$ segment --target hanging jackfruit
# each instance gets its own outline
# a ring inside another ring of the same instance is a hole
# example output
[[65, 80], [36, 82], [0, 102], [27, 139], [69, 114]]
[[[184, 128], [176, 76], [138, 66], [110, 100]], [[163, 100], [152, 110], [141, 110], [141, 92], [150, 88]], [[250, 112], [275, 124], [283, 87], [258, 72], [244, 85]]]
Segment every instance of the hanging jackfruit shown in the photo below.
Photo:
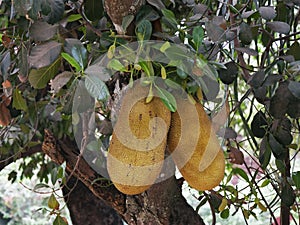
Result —
[[184, 178], [190, 186], [198, 190], [210, 190], [219, 184], [224, 177], [225, 163], [224, 155], [214, 131], [210, 120], [204, 110], [202, 105], [199, 103], [192, 104], [188, 99], [177, 98], [177, 111], [172, 114], [171, 124], [168, 137], [168, 147], [174, 161]]
[[149, 92], [149, 88], [143, 87], [137, 83], [127, 91], [123, 99], [117, 121], [115, 125], [109, 148], [107, 160], [107, 167], [110, 178], [117, 189], [123, 193], [131, 195], [141, 193], [148, 189], [155, 182], [161, 171], [163, 164], [169, 126], [171, 118], [171, 113], [159, 98], [155, 97], [148, 103], [145, 102]]

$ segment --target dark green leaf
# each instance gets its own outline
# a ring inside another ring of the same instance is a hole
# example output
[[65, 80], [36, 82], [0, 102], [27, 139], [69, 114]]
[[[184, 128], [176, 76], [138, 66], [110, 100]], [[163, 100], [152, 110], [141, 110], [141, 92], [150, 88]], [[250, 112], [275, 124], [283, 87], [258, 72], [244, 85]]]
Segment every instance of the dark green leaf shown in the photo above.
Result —
[[229, 84], [233, 83], [236, 79], [238, 74], [238, 68], [236, 64], [232, 61], [225, 64], [225, 69], [219, 69], [218, 72], [219, 77], [221, 81], [225, 84]]
[[151, 22], [147, 20], [144, 20], [142, 21], [137, 25], [136, 30], [136, 34], [139, 41], [149, 40], [151, 38], [152, 32], [152, 26]]
[[282, 189], [281, 196], [282, 203], [288, 207], [292, 206], [294, 204], [296, 196], [292, 187], [291, 187], [289, 183], [285, 183]]
[[239, 38], [243, 44], [248, 45], [251, 43], [253, 38], [252, 33], [251, 27], [246, 23], [242, 22], [240, 25], [239, 34]]
[[80, 64], [81, 68], [85, 68], [85, 67], [87, 63], [87, 52], [86, 48], [82, 45], [80, 46], [74, 46], [71, 51], [72, 53], [73, 58]]
[[73, 74], [74, 73], [67, 71], [65, 71], [61, 73], [56, 76], [55, 77], [50, 83], [51, 87], [51, 91], [52, 89], [54, 93], [58, 93], [61, 88], [68, 83], [71, 78], [72, 78]]
[[160, 17], [157, 11], [154, 10], [151, 6], [147, 5], [146, 5], [142, 7], [138, 12], [136, 16], [136, 22], [137, 24], [142, 21], [145, 20], [154, 21], [160, 18]]
[[59, 215], [58, 214], [53, 223], [53, 225], [68, 225], [63, 218]]
[[270, 104], [270, 108], [269, 110], [271, 115], [278, 119], [282, 118], [286, 113], [288, 109], [289, 101], [292, 95], [289, 90], [288, 88], [288, 84], [287, 82], [283, 82], [279, 84], [279, 86], [276, 91], [274, 96], [271, 99]]
[[225, 29], [224, 31], [221, 27], [214, 23], [210, 21], [205, 23], [205, 27], [207, 32], [207, 34], [211, 39], [214, 42], [219, 43], [217, 42], [222, 42], [226, 40]]
[[10, 67], [11, 63], [11, 58], [10, 53], [11, 52], [8, 51], [4, 52], [1, 58], [0, 67], [1, 73], [5, 81], [7, 79], [8, 75], [8, 71]]
[[35, 185], [33, 189], [33, 191], [37, 191], [38, 189], [45, 188], [49, 188], [49, 185], [47, 184], [41, 183], [39, 183]]
[[13, 7], [12, 10], [15, 10], [18, 15], [22, 16], [26, 16], [27, 12], [31, 9], [33, 3], [32, 1], [24, 0], [17, 0], [19, 1], [14, 1]]
[[246, 172], [240, 168], [233, 168], [233, 173], [236, 174], [237, 174], [241, 177], [246, 181], [249, 182], [249, 180], [248, 176]]
[[111, 75], [110, 75], [108, 70], [105, 68], [101, 66], [96, 65], [92, 65], [88, 67], [87, 67], [85, 71], [84, 70], [85, 74], [92, 76], [96, 76], [99, 77], [102, 81], [106, 82], [107, 81], [111, 78]]
[[19, 72], [21, 77], [26, 77], [28, 73], [29, 69], [28, 54], [28, 49], [23, 45], [22, 45], [20, 53], [18, 56], [18, 63], [20, 70]]
[[293, 172], [292, 177], [294, 183], [297, 189], [300, 190], [300, 171], [296, 171], [298, 172]]
[[292, 55], [296, 61], [300, 60], [300, 46], [299, 42], [295, 41], [290, 47], [286, 54], [288, 55]]
[[58, 29], [58, 24], [54, 25], [51, 25], [45, 22], [41, 21], [37, 21], [33, 23], [33, 24], [30, 28], [30, 34], [32, 38], [36, 41], [46, 41], [53, 38], [53, 36], [57, 33]]
[[148, 3], [152, 5], [158, 9], [158, 10], [165, 9], [165, 6], [163, 2], [161, 1], [163, 0], [147, 0], [147, 4]]
[[173, 30], [177, 30], [178, 29], [177, 27], [177, 23], [178, 25], [176, 18], [174, 14], [171, 10], [166, 9], [162, 9], [163, 16], [164, 16], [162, 21], [164, 21], [162, 22]]
[[42, 14], [46, 15], [45, 18], [48, 23], [53, 24], [61, 20], [64, 14], [65, 8], [64, 0], [43, 0], [41, 6], [42, 10]]
[[53, 41], [51, 41], [44, 44], [38, 45], [32, 48], [29, 58], [30, 62], [30, 67], [32, 68], [39, 69], [50, 65], [59, 58], [61, 51], [61, 44], [57, 42]]
[[275, 158], [279, 159], [283, 159], [285, 156], [287, 152], [287, 151], [275, 138], [272, 134], [269, 134], [269, 143], [271, 150], [275, 157]]
[[168, 59], [176, 61], [179, 60], [183, 60], [190, 59], [190, 55], [187, 51], [186, 47], [184, 47], [176, 45], [171, 45], [170, 47], [165, 50], [165, 52], [164, 52]]
[[93, 97], [99, 100], [103, 100], [102, 101], [107, 99], [109, 95], [109, 91], [105, 83], [102, 81], [100, 76], [93, 74], [91, 74], [85, 77], [85, 86], [87, 90], [90, 94]]
[[237, 47], [234, 49], [240, 52], [245, 53], [252, 56], [257, 56], [258, 54], [259, 53], [255, 50], [251, 48], [247, 47]]
[[266, 6], [268, 7], [261, 7], [259, 8], [259, 12], [262, 17], [263, 18], [267, 20], [271, 20], [275, 18], [276, 16], [276, 12], [274, 8], [270, 6]]
[[41, 89], [45, 87], [48, 83], [57, 73], [61, 63], [61, 61], [59, 57], [52, 65], [38, 69], [32, 69], [30, 72], [29, 77], [29, 81], [32, 86], [36, 89]]
[[51, 209], [58, 210], [60, 205], [55, 196], [53, 195], [55, 194], [51, 194], [51, 195], [48, 200], [48, 207]]
[[226, 219], [229, 217], [230, 213], [229, 208], [227, 208], [223, 210], [220, 214], [221, 218]]
[[260, 71], [255, 72], [250, 78], [248, 81], [248, 84], [255, 88], [259, 88], [262, 84], [264, 80], [265, 76], [265, 72], [262, 70], [258, 70]]
[[300, 99], [300, 82], [292, 81], [290, 81], [288, 85], [288, 88], [293, 95], [297, 98]]
[[85, 0], [84, 3], [84, 10], [85, 14], [89, 20], [94, 21], [100, 20], [103, 16], [104, 12], [103, 1], [95, 0]]
[[276, 128], [276, 129], [273, 134], [276, 139], [281, 144], [284, 146], [287, 146], [291, 144], [293, 139], [293, 137], [291, 134], [292, 125], [290, 120], [286, 117], [284, 117], [284, 118], [280, 120]]
[[13, 170], [14, 171], [11, 171], [8, 175], [8, 180], [12, 182], [12, 183], [16, 181], [17, 177], [17, 172]]
[[193, 42], [194, 42], [196, 46], [196, 47], [197, 52], [199, 48], [202, 43], [204, 36], [204, 31], [202, 27], [203, 26], [196, 26], [198, 27], [194, 27], [193, 32]]
[[258, 111], [253, 118], [252, 122], [251, 123], [251, 130], [254, 135], [255, 136], [259, 138], [263, 138], [266, 132], [268, 123], [267, 122], [265, 115], [262, 111]]
[[14, 88], [13, 97], [13, 107], [18, 110], [20, 110], [27, 111], [28, 109], [26, 101], [23, 97], [21, 92], [17, 87], [15, 90]]
[[283, 34], [289, 34], [290, 30], [290, 25], [284, 22], [278, 21], [275, 21], [271, 22], [267, 22], [267, 26], [272, 30], [275, 32], [277, 32]]
[[269, 145], [267, 141], [267, 140], [266, 136], [261, 142], [259, 150], [259, 161], [261, 165], [262, 169], [266, 169], [266, 168], [269, 164], [271, 157], [271, 150]]

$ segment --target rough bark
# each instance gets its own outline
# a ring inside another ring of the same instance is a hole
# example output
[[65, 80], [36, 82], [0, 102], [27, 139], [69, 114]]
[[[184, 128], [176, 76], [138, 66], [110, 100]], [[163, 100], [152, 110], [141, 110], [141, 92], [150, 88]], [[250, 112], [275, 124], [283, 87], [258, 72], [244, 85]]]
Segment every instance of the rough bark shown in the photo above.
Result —
[[90, 225], [123, 225], [122, 219], [119, 216], [114, 209], [105, 204], [101, 199], [95, 197], [93, 194], [81, 181], [74, 177], [70, 178], [67, 184], [63, 189], [63, 193], [68, 207], [73, 225], [83, 225], [81, 224]]
[[[66, 138], [63, 140], [57, 140], [52, 137], [50, 138], [45, 136], [46, 143], [44, 142], [47, 147], [43, 147], [43, 151], [54, 161], [60, 164], [66, 161], [66, 170], [82, 181], [87, 188], [97, 197], [101, 199], [108, 205], [115, 209], [124, 220], [130, 225], [141, 225], [145, 224], [150, 225], [177, 225], [181, 224], [198, 225], [203, 225], [204, 223], [201, 218], [186, 201], [181, 192], [181, 188], [175, 177], [173, 176], [163, 182], [155, 184], [147, 191], [139, 195], [127, 196], [121, 193], [113, 186], [109, 180], [106, 180], [95, 172], [84, 160], [78, 157], [79, 150], [72, 140]], [[48, 143], [50, 139], [53, 143]]]

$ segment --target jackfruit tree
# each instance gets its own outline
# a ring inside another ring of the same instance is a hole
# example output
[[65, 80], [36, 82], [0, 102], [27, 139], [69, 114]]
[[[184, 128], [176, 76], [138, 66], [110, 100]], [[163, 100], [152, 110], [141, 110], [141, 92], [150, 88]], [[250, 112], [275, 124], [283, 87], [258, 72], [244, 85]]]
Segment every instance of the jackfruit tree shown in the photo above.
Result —
[[[100, 0], [14, 0], [0, 0], [0, 170], [18, 160], [19, 170], [11, 170], [8, 177], [10, 183], [26, 178], [38, 177], [39, 182], [29, 188], [37, 195], [47, 196], [47, 204], [38, 207], [46, 209], [45, 217], [50, 216], [50, 224], [140, 224], [213, 224], [238, 220], [237, 224], [251, 224], [255, 221], [274, 224], [297, 224], [300, 219], [299, 197], [300, 183], [299, 150], [300, 84], [300, 46], [298, 40], [300, 33], [298, 26], [300, 5], [298, 1], [260, 1], [140, 0], [136, 1]], [[61, 213], [64, 206], [58, 202], [62, 197], [70, 212], [70, 218], [66, 218]], [[63, 197], [57, 193], [61, 190]]]

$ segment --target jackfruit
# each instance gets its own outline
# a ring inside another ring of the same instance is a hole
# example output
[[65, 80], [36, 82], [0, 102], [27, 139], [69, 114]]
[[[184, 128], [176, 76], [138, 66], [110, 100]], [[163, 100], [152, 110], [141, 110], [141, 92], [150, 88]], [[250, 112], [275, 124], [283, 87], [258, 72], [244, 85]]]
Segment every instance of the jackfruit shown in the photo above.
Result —
[[171, 122], [168, 138], [168, 148], [174, 161], [181, 173], [183, 177], [188, 183], [192, 187], [198, 190], [209, 190], [218, 185], [224, 177], [225, 163], [224, 155], [209, 118], [205, 112], [202, 105], [199, 103], [192, 104], [188, 99], [177, 97], [177, 112], [172, 113]]
[[120, 110], [110, 143], [107, 160], [107, 167], [110, 178], [117, 189], [125, 194], [132, 195], [141, 193], [148, 189], [155, 182], [161, 171], [163, 165], [168, 131], [170, 125], [171, 113], [159, 98], [154, 96], [150, 103], [145, 103], [149, 92], [149, 88], [143, 87], [137, 83], [128, 90], [123, 98]]

